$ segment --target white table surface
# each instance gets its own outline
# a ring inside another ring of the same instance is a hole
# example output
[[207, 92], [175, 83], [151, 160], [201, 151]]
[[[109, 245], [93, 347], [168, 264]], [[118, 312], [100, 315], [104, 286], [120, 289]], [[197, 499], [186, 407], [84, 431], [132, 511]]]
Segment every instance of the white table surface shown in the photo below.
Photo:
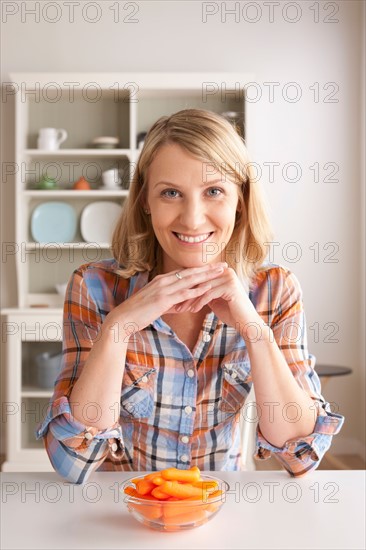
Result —
[[292, 478], [284, 471], [252, 471], [248, 472], [221, 472], [211, 473], [230, 483], [230, 491], [225, 504], [217, 515], [204, 526], [182, 532], [158, 532], [145, 527], [137, 522], [128, 511], [118, 490], [126, 479], [134, 475], [129, 472], [95, 472], [83, 486], [69, 484], [55, 473], [2, 473], [1, 521], [2, 525], [1, 550], [18, 549], [118, 549], [200, 549], [261, 549], [332, 549], [365, 549], [365, 471], [314, 471], [301, 478]]

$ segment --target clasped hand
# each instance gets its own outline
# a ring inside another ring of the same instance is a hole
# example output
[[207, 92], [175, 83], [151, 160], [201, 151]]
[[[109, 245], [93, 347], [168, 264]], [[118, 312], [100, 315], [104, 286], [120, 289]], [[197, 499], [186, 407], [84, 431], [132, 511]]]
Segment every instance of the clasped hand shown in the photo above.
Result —
[[258, 318], [258, 315], [235, 271], [224, 262], [204, 265], [200, 267], [186, 268], [179, 271], [180, 278], [176, 276], [176, 272], [171, 272], [159, 275], [113, 310], [110, 315], [118, 321], [131, 322], [141, 330], [164, 314], [177, 314], [187, 312], [196, 313], [207, 305], [221, 321], [233, 327]]
[[[221, 263], [216, 265], [224, 266], [221, 270], [217, 270], [214, 277], [210, 279], [209, 286], [199, 297], [185, 300], [177, 305], [175, 309], [178, 313], [189, 312], [195, 313], [199, 311], [206, 305], [210, 308], [221, 321], [232, 327], [245, 323], [257, 313], [247, 293], [233, 268]], [[181, 272], [183, 278], [184, 272], [189, 270], [185, 270]]]

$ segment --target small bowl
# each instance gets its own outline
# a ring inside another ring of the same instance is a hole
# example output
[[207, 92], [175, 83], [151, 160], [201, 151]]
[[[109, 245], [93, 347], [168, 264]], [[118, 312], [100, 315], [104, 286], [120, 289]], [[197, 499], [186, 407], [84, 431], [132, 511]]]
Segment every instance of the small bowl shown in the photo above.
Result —
[[46, 389], [52, 389], [57, 378], [61, 371], [62, 365], [62, 360], [63, 354], [61, 353], [56, 354], [52, 355], [48, 352], [43, 353], [39, 354], [35, 357], [36, 371], [36, 378], [38, 387]]
[[63, 283], [59, 284], [56, 284], [55, 287], [57, 291], [58, 294], [63, 297], [65, 296], [66, 291], [68, 284], [69, 283]]
[[124, 494], [124, 490], [127, 486], [134, 487], [132, 480], [144, 479], [145, 475], [129, 479], [122, 485], [122, 492], [124, 496], [124, 501], [127, 505], [128, 510], [137, 521], [152, 529], [162, 531], [179, 531], [186, 530], [201, 526], [211, 520], [219, 511], [225, 502], [226, 498], [226, 493], [229, 489], [229, 483], [214, 477], [201, 475], [202, 481], [216, 481], [222, 494], [214, 498], [198, 500], [160, 501], [150, 500]]

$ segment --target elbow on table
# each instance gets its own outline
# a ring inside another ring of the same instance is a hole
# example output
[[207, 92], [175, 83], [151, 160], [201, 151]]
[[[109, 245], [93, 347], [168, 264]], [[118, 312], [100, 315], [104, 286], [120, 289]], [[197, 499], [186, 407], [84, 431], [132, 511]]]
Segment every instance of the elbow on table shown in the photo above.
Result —
[[303, 477], [317, 469], [321, 462], [323, 457], [323, 453], [318, 455], [316, 451], [308, 447], [306, 450], [304, 449], [300, 452], [294, 454], [290, 453], [280, 454], [275, 455], [277, 459], [286, 470], [290, 476], [296, 478]]
[[73, 484], [80, 485], [86, 482], [93, 471], [103, 462], [106, 456], [105, 452], [99, 459], [91, 460], [89, 456], [84, 456], [78, 453], [74, 450], [68, 447], [52, 435], [51, 430], [48, 431], [43, 438], [46, 451], [52, 466], [57, 474], [66, 481]]

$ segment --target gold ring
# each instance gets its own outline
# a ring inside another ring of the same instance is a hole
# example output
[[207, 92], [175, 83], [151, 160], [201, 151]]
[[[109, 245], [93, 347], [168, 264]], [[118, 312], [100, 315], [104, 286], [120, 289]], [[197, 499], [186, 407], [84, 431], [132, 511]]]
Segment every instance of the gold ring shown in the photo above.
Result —
[[177, 278], [177, 279], [181, 280], [182, 278], [181, 274], [178, 272], [176, 272], [175, 275]]

